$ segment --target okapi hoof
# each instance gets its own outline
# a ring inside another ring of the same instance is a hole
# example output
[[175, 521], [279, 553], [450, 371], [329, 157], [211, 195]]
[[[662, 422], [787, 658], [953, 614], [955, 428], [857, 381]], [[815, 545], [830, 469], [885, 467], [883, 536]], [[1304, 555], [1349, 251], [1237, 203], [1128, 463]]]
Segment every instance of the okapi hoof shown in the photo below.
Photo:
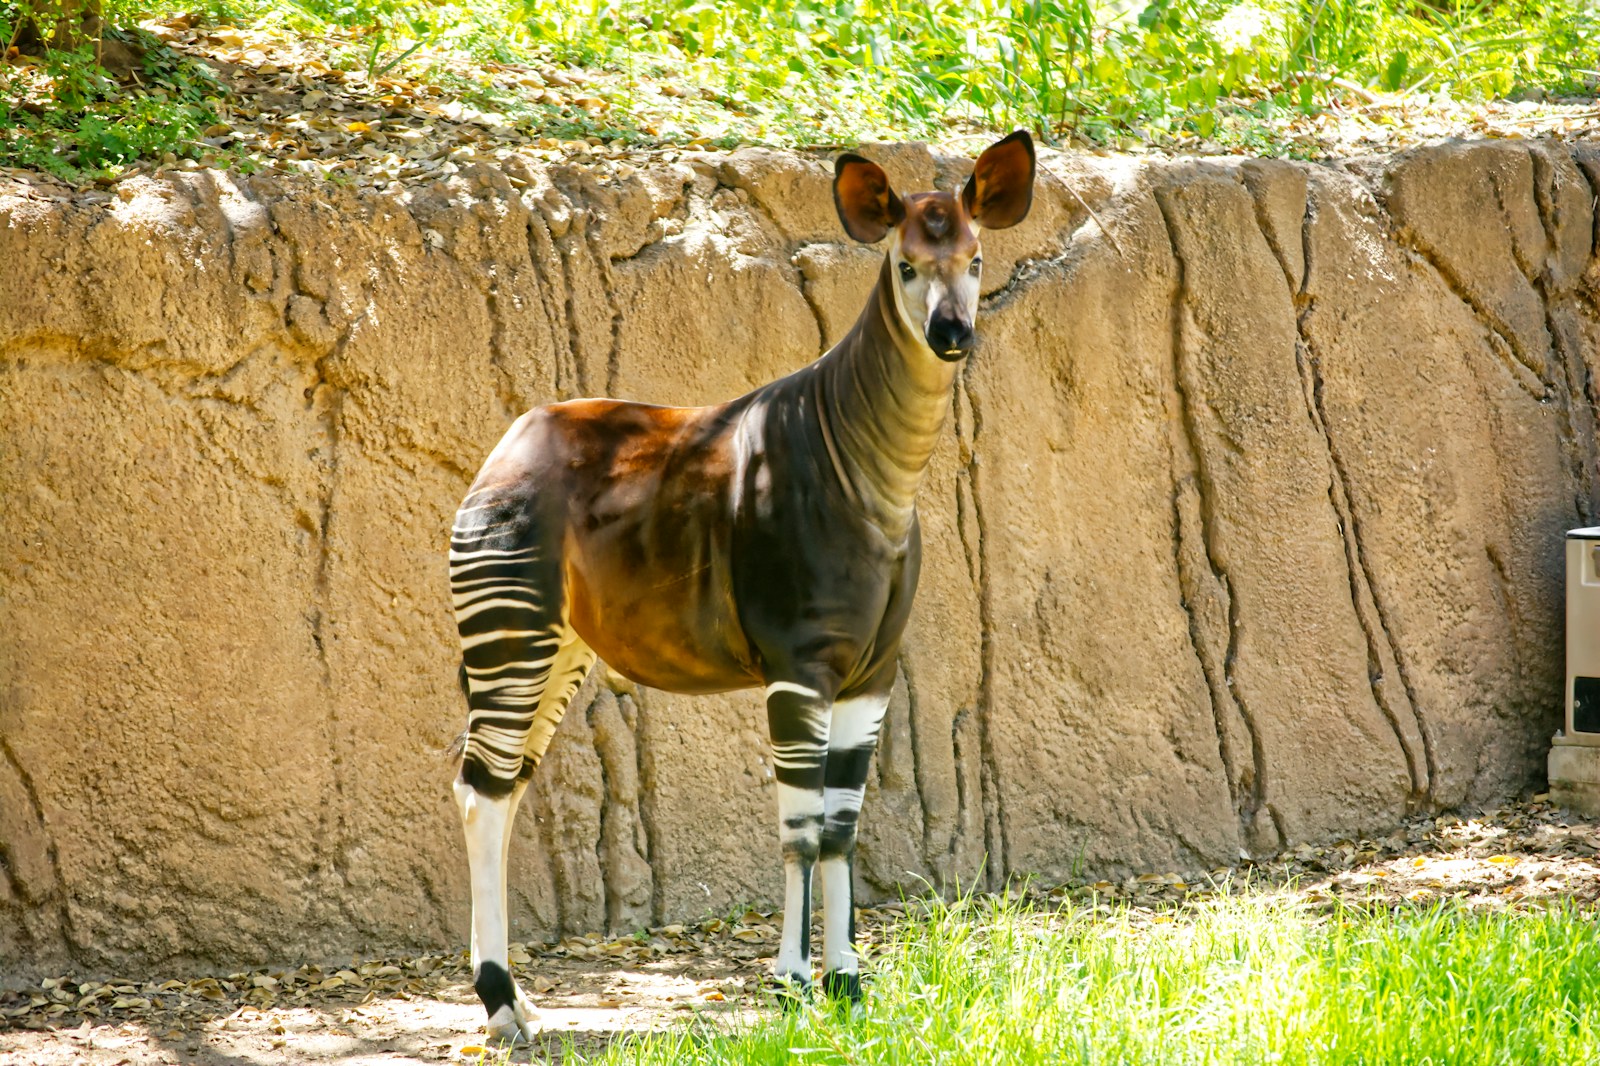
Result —
[[780, 1007], [786, 1013], [798, 1009], [811, 998], [812, 984], [809, 978], [796, 974], [772, 975], [769, 984], [777, 999]]
[[531, 1044], [535, 1029], [531, 1021], [523, 1021], [513, 1017], [496, 1019], [491, 1019], [486, 1028], [486, 1036], [489, 1044], [514, 1048]]
[[506, 969], [496, 963], [486, 962], [480, 965], [474, 986], [488, 1013], [486, 1034], [489, 1042], [516, 1046], [531, 1043], [538, 1030], [531, 1006]]
[[843, 1001], [852, 1004], [859, 1004], [862, 999], [862, 986], [859, 972], [830, 971], [823, 974], [821, 985], [824, 995], [830, 999]]
[[504, 1008], [491, 1017], [486, 1026], [487, 1044], [512, 1048], [531, 1045], [539, 1031], [535, 1014], [520, 1003], [513, 1007]]

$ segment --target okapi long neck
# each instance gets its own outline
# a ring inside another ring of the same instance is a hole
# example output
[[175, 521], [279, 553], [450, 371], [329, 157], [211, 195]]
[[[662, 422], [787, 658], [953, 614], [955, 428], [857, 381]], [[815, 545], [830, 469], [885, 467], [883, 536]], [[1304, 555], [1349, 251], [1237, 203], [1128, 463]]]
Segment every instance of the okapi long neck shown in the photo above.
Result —
[[902, 535], [910, 526], [915, 496], [947, 418], [957, 365], [939, 360], [920, 337], [908, 330], [897, 308], [891, 259], [886, 256], [876, 285], [857, 323], [819, 364], [820, 419], [840, 474], [869, 517], [892, 535]]

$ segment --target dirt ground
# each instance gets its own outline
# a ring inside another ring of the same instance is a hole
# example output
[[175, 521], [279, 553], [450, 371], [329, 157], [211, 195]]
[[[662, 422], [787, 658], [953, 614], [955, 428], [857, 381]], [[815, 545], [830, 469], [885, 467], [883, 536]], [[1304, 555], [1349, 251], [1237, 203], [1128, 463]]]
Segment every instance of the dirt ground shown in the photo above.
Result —
[[[175, 981], [155, 975], [105, 982], [65, 976], [22, 991], [0, 992], [0, 1064], [120, 1066], [191, 1063], [213, 1066], [292, 1063], [389, 1064], [477, 1061], [482, 1053], [482, 1014], [471, 989], [464, 955], [355, 961], [347, 968], [311, 965]], [[1543, 797], [1473, 816], [1418, 819], [1381, 838], [1298, 846], [1271, 861], [1196, 875], [1151, 872], [1119, 881], [1026, 890], [1044, 900], [1075, 900], [1154, 911], [1249, 884], [1258, 890], [1289, 893], [1312, 905], [1343, 898], [1375, 900], [1399, 906], [1453, 897], [1472, 907], [1529, 909], [1565, 901], [1591, 907], [1600, 896], [1600, 824], [1552, 808]], [[628, 938], [574, 937], [552, 945], [515, 945], [511, 956], [519, 978], [539, 1005], [546, 1038], [538, 1046], [517, 1052], [512, 1061], [559, 1061], [569, 1047], [591, 1052], [622, 1036], [685, 1023], [693, 1017], [728, 1025], [776, 1008], [762, 981], [775, 951], [781, 915], [750, 910], [742, 915], [662, 928]], [[918, 902], [862, 909], [862, 938], [871, 950], [889, 926]]]
[[[175, 1063], [233, 1066], [258, 1063], [396, 1064], [478, 1060], [483, 1050], [483, 1012], [473, 992], [465, 954], [352, 962], [349, 967], [317, 966], [244, 972], [179, 982], [146, 977], [105, 983], [67, 978], [45, 980], [40, 988], [0, 994], [0, 1064], [138, 1066]], [[770, 1003], [761, 983], [777, 943], [773, 916], [752, 911], [736, 922], [710, 918], [697, 927], [668, 926], [645, 938], [574, 937], [555, 945], [513, 945], [512, 958], [517, 977], [539, 1005], [545, 1037], [539, 1046], [516, 1053], [512, 1061], [560, 1061], [569, 1046], [592, 1052], [619, 1036], [684, 1021], [699, 1013], [731, 1024]]]

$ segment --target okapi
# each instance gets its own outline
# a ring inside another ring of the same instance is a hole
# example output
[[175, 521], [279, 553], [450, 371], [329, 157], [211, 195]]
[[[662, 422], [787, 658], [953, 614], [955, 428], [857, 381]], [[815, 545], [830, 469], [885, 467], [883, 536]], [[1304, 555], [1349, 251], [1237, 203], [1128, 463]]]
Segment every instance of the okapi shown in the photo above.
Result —
[[1029, 134], [1019, 130], [983, 151], [960, 195], [937, 191], [898, 196], [880, 166], [851, 153], [837, 159], [832, 193], [849, 236], [870, 244], [892, 235], [874, 288], [850, 333], [814, 363], [735, 400], [704, 408], [670, 408], [599, 398], [536, 407], [518, 419], [492, 451], [458, 511], [451, 539], [450, 576], [463, 653], [461, 676], [470, 709], [463, 758], [454, 788], [465, 826], [473, 905], [471, 960], [491, 1039], [518, 1042], [535, 1034], [533, 1006], [508, 973], [506, 859], [515, 811], [563, 713], [597, 657], [637, 684], [691, 695], [763, 687], [772, 750], [786, 891], [776, 979], [797, 991], [809, 989], [812, 870], [819, 865], [825, 901], [822, 987], [828, 995], [860, 999], [851, 883], [858, 814], [919, 573], [920, 537], [914, 498], [945, 422], [958, 365], [973, 350], [980, 285], [979, 230], [1015, 226], [1031, 207], [1036, 158]]

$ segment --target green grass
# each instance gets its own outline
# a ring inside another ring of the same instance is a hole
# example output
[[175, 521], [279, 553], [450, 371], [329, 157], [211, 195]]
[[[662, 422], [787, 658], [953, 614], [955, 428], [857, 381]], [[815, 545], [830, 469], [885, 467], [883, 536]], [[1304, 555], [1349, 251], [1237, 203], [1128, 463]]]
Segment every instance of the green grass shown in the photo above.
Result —
[[[71, 49], [51, 49], [35, 76], [49, 80], [54, 92], [47, 106], [27, 99], [22, 78], [9, 79], [0, 65], [0, 164], [50, 171], [69, 178], [107, 172], [122, 165], [171, 153], [174, 157], [199, 158], [205, 148], [200, 139], [205, 128], [217, 120], [212, 106], [223, 91], [207, 69], [161, 47], [146, 35], [113, 30], [116, 39], [145, 41], [152, 46], [141, 64], [142, 91], [130, 91], [110, 77], [94, 62], [95, 44], [85, 43]], [[5, 21], [0, 17], [0, 38], [4, 37]], [[6, 89], [16, 89], [16, 96], [8, 99]]]
[[971, 1064], [1088, 1063], [1127, 1066], [1161, 1064], [1570, 1064], [1600, 1062], [1600, 943], [1593, 914], [1563, 908], [1518, 913], [1473, 911], [1453, 904], [1395, 911], [1344, 906], [1315, 911], [1279, 898], [1246, 896], [1215, 901], [1165, 916], [1076, 905], [1048, 912], [1005, 900], [960, 903], [899, 925], [874, 965], [875, 980], [857, 1017], [824, 1004], [729, 1034], [704, 1024], [615, 1044], [595, 1059], [573, 1053], [564, 1061], [695, 1066], [736, 1063]]

